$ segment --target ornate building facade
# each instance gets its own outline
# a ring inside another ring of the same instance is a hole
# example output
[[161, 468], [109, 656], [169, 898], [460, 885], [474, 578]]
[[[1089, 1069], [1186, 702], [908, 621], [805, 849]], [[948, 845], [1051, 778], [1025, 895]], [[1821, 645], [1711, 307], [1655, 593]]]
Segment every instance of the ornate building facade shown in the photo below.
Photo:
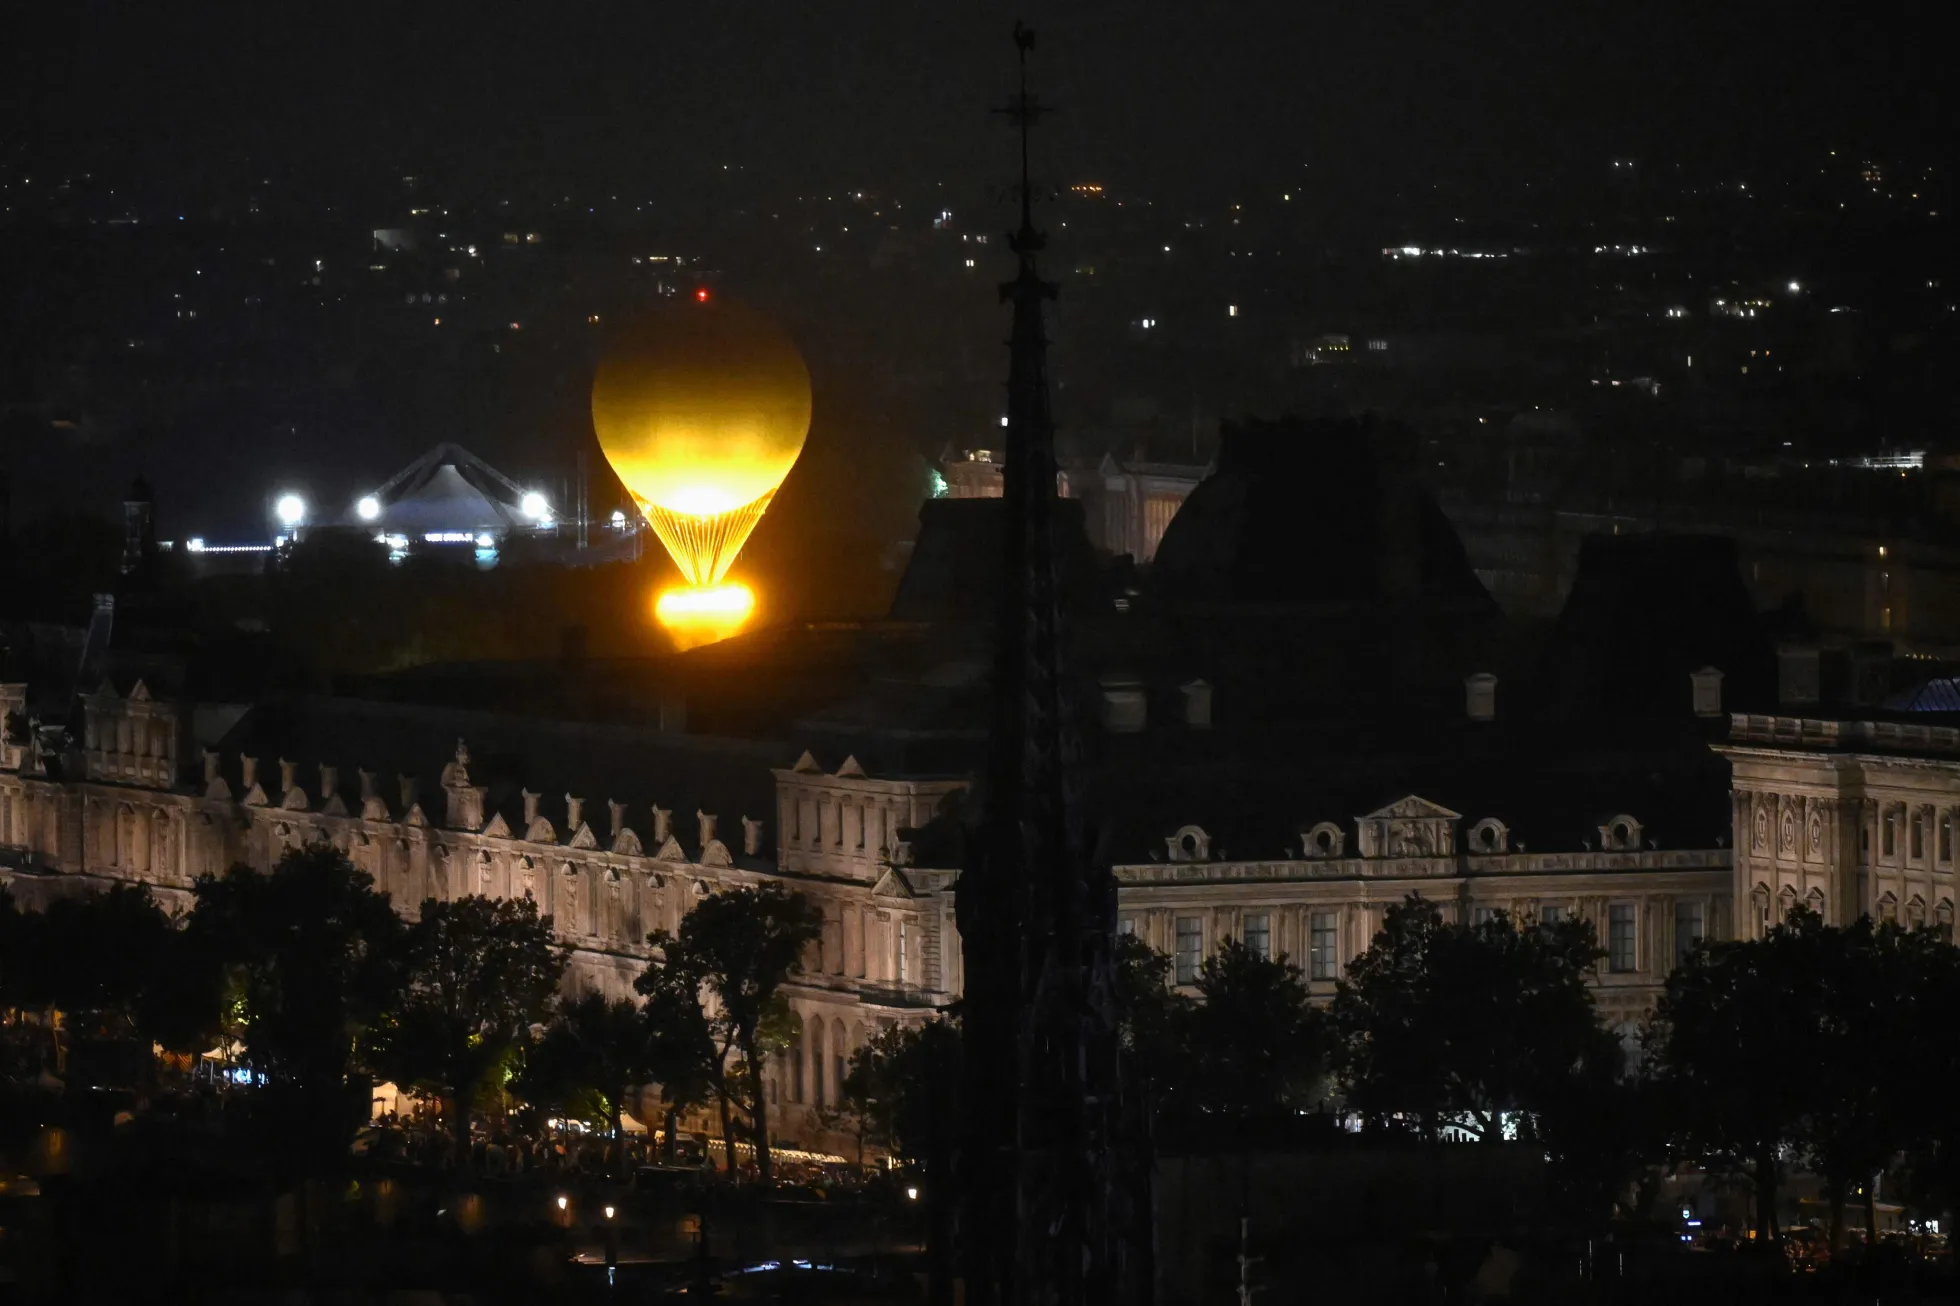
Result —
[[[27, 906], [118, 881], [146, 883], [169, 910], [187, 910], [195, 878], [241, 863], [267, 869], [288, 848], [321, 841], [343, 849], [412, 918], [422, 902], [474, 893], [534, 898], [573, 953], [567, 985], [621, 996], [652, 957], [646, 934], [676, 927], [694, 902], [714, 891], [779, 879], [816, 900], [825, 924], [788, 991], [801, 1031], [771, 1084], [785, 1138], [818, 1139], [852, 1053], [881, 1028], [926, 1017], [962, 993], [964, 964], [952, 907], [956, 868], [919, 863], [912, 834], [946, 815], [968, 785], [964, 778], [871, 775], [852, 757], [828, 769], [808, 753], [774, 773], [774, 826], [762, 818], [522, 792], [520, 811], [492, 810], [461, 742], [427, 795], [414, 780], [357, 770], [348, 785], [336, 767], [204, 752], [201, 770], [178, 766], [189, 751], [189, 718], [138, 683], [125, 695], [106, 687], [83, 700], [79, 743], [57, 757], [10, 729], [0, 764], [0, 882]], [[1732, 764], [1733, 837], [1708, 848], [1658, 848], [1636, 812], [1604, 813], [1579, 848], [1524, 849], [1499, 813], [1458, 813], [1414, 794], [1363, 814], [1304, 813], [1283, 856], [1227, 858], [1207, 831], [1164, 811], [1161, 850], [1117, 865], [1120, 927], [1170, 956], [1182, 984], [1229, 938], [1295, 961], [1323, 997], [1395, 903], [1417, 892], [1460, 920], [1499, 910], [1544, 919], [1567, 914], [1593, 921], [1606, 954], [1598, 989], [1606, 1019], [1630, 1028], [1694, 940], [1758, 932], [1800, 902], [1839, 922], [1859, 914], [1951, 929], [1960, 798], [1960, 729], [1892, 723], [1736, 715], [1719, 750]], [[23, 688], [0, 685], [0, 703], [17, 714]]]

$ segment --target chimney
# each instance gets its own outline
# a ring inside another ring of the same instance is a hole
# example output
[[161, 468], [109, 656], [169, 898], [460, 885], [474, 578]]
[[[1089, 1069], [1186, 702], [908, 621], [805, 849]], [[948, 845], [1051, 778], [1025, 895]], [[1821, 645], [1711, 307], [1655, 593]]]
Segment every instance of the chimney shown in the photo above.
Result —
[[1108, 733], [1138, 733], [1144, 731], [1147, 721], [1147, 698], [1143, 687], [1139, 682], [1128, 680], [1107, 680], [1102, 683], [1102, 725]]
[[1467, 717], [1474, 721], [1490, 721], [1495, 719], [1495, 696], [1498, 678], [1492, 673], [1480, 672], [1465, 677], [1465, 708]]
[[699, 828], [699, 841], [702, 847], [715, 840], [716, 836], [717, 822], [717, 816], [697, 810], [697, 817]]
[[541, 795], [524, 788], [521, 792], [523, 811], [523, 820], [526, 830], [536, 821], [538, 814], [538, 806]]
[[1184, 720], [1185, 724], [1192, 729], [1209, 730], [1212, 725], [1212, 686], [1202, 679], [1197, 679], [1181, 686]]
[[1814, 705], [1820, 701], [1820, 651], [1815, 645], [1782, 645], [1778, 649], [1778, 701], [1784, 705]]
[[1853, 646], [1848, 653], [1851, 703], [1858, 706], [1879, 706], [1890, 693], [1893, 650], [1888, 642], [1863, 642]]
[[567, 810], [566, 827], [567, 837], [576, 832], [583, 823], [583, 799], [567, 793], [565, 797]]
[[215, 750], [205, 749], [203, 753], [203, 772], [204, 782], [207, 787], [217, 782], [220, 778], [221, 757]]
[[655, 806], [653, 810], [654, 819], [653, 838], [656, 847], [663, 845], [672, 835], [672, 819], [673, 813], [671, 809], [661, 809]]
[[1712, 666], [1706, 666], [1691, 674], [1693, 710], [1698, 717], [1714, 718], [1723, 716], [1722, 699], [1722, 689], [1723, 673]]
[[758, 856], [761, 851], [763, 821], [741, 817], [743, 829], [743, 851], [746, 856]]
[[624, 828], [624, 820], [625, 804], [612, 800], [608, 800], [610, 836], [611, 840], [618, 840]]
[[321, 792], [320, 797], [323, 804], [334, 797], [337, 789], [337, 767], [321, 764], [319, 769]]
[[291, 792], [296, 786], [296, 770], [297, 764], [283, 758], [279, 760], [281, 793]]
[[241, 755], [241, 778], [242, 786], [248, 793], [257, 783], [257, 771], [258, 759], [254, 757]]
[[405, 814], [408, 810], [416, 805], [417, 800], [418, 782], [415, 777], [405, 774], [398, 774], [398, 783], [402, 810]]

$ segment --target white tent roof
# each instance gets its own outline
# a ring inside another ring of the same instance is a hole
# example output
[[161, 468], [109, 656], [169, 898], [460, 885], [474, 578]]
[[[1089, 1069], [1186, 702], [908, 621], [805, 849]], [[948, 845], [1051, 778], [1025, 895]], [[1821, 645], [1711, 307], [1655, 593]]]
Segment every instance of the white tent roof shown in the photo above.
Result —
[[520, 509], [525, 492], [507, 477], [458, 445], [444, 442], [417, 459], [374, 492], [382, 510], [375, 520], [362, 520], [354, 508], [346, 514], [343, 524], [416, 538], [432, 533], [493, 531], [500, 532], [532, 525]]

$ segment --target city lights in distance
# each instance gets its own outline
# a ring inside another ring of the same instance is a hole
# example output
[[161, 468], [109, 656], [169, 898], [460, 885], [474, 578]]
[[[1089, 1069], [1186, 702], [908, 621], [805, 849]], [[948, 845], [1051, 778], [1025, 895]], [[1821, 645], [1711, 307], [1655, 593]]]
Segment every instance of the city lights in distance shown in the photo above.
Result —
[[295, 528], [303, 522], [306, 512], [306, 506], [302, 497], [293, 493], [286, 493], [277, 499], [274, 506], [275, 517], [280, 524], [288, 528]]
[[362, 496], [356, 506], [357, 516], [363, 521], [375, 521], [380, 514], [381, 506], [377, 497], [373, 495]]

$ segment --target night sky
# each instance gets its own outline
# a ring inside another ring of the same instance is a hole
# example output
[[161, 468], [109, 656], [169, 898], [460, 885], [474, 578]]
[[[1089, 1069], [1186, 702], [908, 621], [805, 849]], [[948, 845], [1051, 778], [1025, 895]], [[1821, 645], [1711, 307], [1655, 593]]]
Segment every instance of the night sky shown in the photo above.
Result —
[[[677, 167], [724, 162], [822, 180], [939, 177], [971, 181], [998, 171], [998, 146], [979, 107], [1000, 100], [1009, 79], [1011, 6], [907, 0], [685, 3], [302, 5], [219, 0], [158, 5], [82, 0], [17, 12], [9, 22], [12, 146], [55, 166], [112, 158], [176, 177], [268, 164], [359, 168], [399, 162], [491, 177], [516, 171], [621, 185]], [[1067, 110], [1052, 126], [1052, 163], [1059, 174], [1097, 175], [1137, 188], [1227, 183], [1303, 164], [1338, 164], [1415, 180], [1436, 170], [1505, 173], [1568, 166], [1613, 154], [1742, 161], [1842, 149], [1935, 150], [1947, 128], [1927, 7], [1909, 0], [1807, 6], [1738, 0], [1723, 3], [1233, 4], [1198, 6], [1161, 0], [1100, 0], [1018, 9], [1040, 33], [1040, 89]]]

